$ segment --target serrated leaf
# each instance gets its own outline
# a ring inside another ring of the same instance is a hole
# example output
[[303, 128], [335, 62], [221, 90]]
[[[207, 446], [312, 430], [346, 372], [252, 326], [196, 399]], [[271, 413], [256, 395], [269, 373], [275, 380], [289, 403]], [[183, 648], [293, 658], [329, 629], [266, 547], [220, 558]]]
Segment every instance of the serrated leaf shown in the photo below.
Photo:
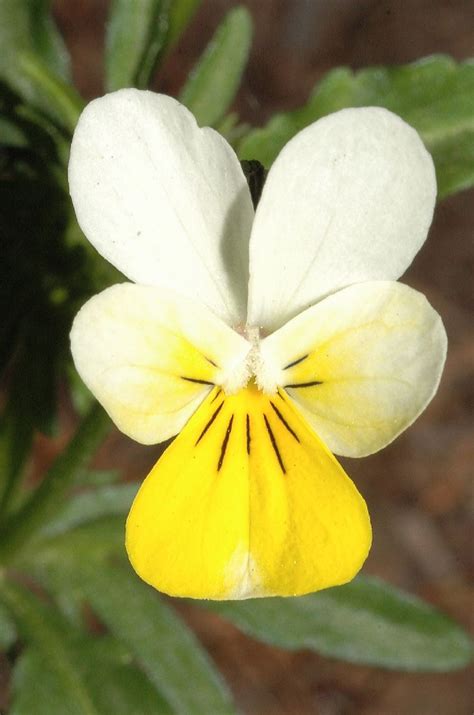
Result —
[[212, 126], [221, 120], [234, 98], [247, 62], [252, 38], [252, 21], [248, 10], [241, 5], [230, 11], [222, 22], [197, 65], [190, 75], [180, 95], [180, 101], [192, 111], [200, 125]]
[[230, 602], [201, 602], [203, 606], [229, 620], [244, 632], [262, 641], [291, 650], [308, 648], [324, 655], [351, 662], [409, 671], [448, 671], [464, 667], [472, 656], [472, 646], [468, 637], [455, 623], [422, 601], [374, 578], [360, 577], [349, 584], [299, 598], [277, 598]]
[[146, 87], [153, 71], [155, 63], [164, 41], [168, 25], [167, 18], [169, 0], [113, 0], [110, 11], [106, 34], [106, 51], [105, 55], [106, 75], [106, 86], [108, 91], [113, 91], [125, 87]]
[[108, 568], [103, 570], [97, 569], [84, 573], [83, 584], [84, 593], [99, 616], [118, 640], [122, 642], [136, 658], [148, 676], [177, 712], [186, 715], [213, 713], [221, 715], [235, 712], [227, 689], [208, 657], [194, 636], [167, 605], [147, 586], [138, 580], [129, 567]]
[[102, 715], [111, 711], [116, 715], [129, 715], [133, 713], [171, 713], [169, 709], [144, 674], [135, 667], [127, 651], [110, 636], [91, 637], [74, 628], [53, 608], [42, 603], [32, 594], [16, 586], [7, 585], [2, 590], [18, 622], [20, 631], [29, 646], [15, 667], [13, 678], [13, 700], [10, 715], [65, 715]]
[[354, 73], [345, 67], [329, 72], [316, 87], [307, 104], [300, 109], [274, 116], [264, 128], [252, 130], [241, 142], [238, 153], [241, 158], [260, 160], [265, 166], [269, 167], [286, 142], [299, 131], [326, 114], [347, 107], [370, 106], [382, 106], [398, 114], [417, 129], [434, 159], [437, 172], [439, 198], [474, 185], [474, 61], [458, 63], [448, 56], [436, 55], [405, 66], [367, 68]]
[[69, 56], [63, 41], [56, 28], [50, 13], [51, 0], [3, 0], [0, 4], [0, 45], [2, 49], [0, 56], [0, 78], [4, 79], [23, 99], [71, 130], [74, 103], [79, 103], [78, 96], [69, 84], [71, 79]]

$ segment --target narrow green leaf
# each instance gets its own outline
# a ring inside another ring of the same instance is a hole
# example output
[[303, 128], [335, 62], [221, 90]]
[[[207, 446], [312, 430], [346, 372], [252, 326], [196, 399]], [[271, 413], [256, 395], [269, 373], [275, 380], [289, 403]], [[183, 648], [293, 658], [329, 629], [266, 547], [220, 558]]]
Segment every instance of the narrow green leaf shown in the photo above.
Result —
[[[23, 469], [28, 458], [35, 430], [39, 430], [47, 434], [52, 434], [55, 430], [56, 383], [61, 351], [61, 339], [57, 332], [62, 322], [38, 304], [32, 312], [31, 319], [18, 340], [13, 339], [10, 349], [15, 349], [15, 358], [14, 365], [10, 364], [11, 374], [7, 400], [0, 418], [0, 512], [5, 511], [22, 478]], [[17, 305], [8, 309], [14, 316], [21, 307], [21, 288], [13, 292], [17, 299]], [[5, 335], [6, 340], [12, 337], [8, 329]], [[8, 316], [4, 316], [4, 325], [8, 323]], [[21, 274], [17, 264], [17, 277]], [[0, 234], [3, 221], [0, 218]], [[10, 209], [5, 209], [7, 215]], [[3, 299], [0, 304], [3, 308]]]
[[143, 672], [137, 669], [126, 649], [109, 636], [88, 636], [72, 626], [53, 608], [45, 605], [30, 593], [16, 586], [9, 584], [0, 589], [18, 623], [20, 632], [29, 646], [22, 655], [14, 670], [11, 715], [65, 715], [86, 715], [112, 713], [116, 715], [126, 715], [142, 713], [170, 714], [170, 710]]
[[468, 664], [472, 654], [472, 648], [469, 638], [455, 623], [420, 600], [376, 579], [359, 577], [350, 584], [303, 597], [282, 599], [278, 598], [231, 602], [200, 602], [204, 607], [221, 615], [246, 633], [265, 642], [288, 649], [312, 649], [324, 655], [352, 662], [410, 671], [447, 671], [461, 668]]
[[168, 18], [168, 30], [165, 43], [165, 50], [169, 50], [177, 41], [191, 20], [194, 14], [201, 3], [201, 0], [172, 0], [169, 11]]
[[[99, 638], [79, 638], [73, 643], [69, 644], [74, 663], [85, 679], [93, 697], [102, 714], [125, 715], [148, 713], [155, 715], [171, 715], [171, 711], [142, 672], [130, 663], [130, 658], [109, 636]], [[54, 670], [50, 670], [41, 651], [35, 647], [26, 650], [21, 656], [14, 669], [12, 687], [12, 704], [9, 711], [10, 715], [74, 715], [78, 712], [76, 705], [71, 699], [73, 695], [67, 686]]]
[[72, 134], [74, 130], [81, 112], [84, 106], [84, 102], [73, 87], [52, 72], [49, 67], [32, 53], [21, 53], [18, 57], [17, 63], [18, 69], [24, 77], [39, 94], [42, 98], [39, 107], [42, 109], [46, 108], [46, 113], [59, 121], [61, 125]]
[[67, 373], [70, 395], [75, 411], [79, 416], [83, 416], [90, 408], [94, 401], [94, 397], [79, 375], [72, 361], [68, 366]]
[[173, 0], [161, 0], [160, 7], [156, 15], [152, 28], [150, 40], [142, 58], [137, 74], [135, 83], [138, 88], [147, 88], [151, 82], [155, 70], [162, 60], [164, 53], [164, 47], [169, 27], [169, 9], [173, 3]]
[[71, 114], [73, 105], [79, 103], [79, 97], [68, 84], [70, 80], [70, 65], [68, 53], [50, 15], [50, 0], [1, 0], [0, 5], [0, 78], [5, 80], [22, 98], [68, 129], [72, 127]]
[[131, 484], [107, 485], [77, 495], [69, 499], [54, 517], [45, 526], [40, 534], [41, 538], [50, 539], [90, 522], [106, 517], [123, 515], [124, 520], [138, 489], [138, 484]]
[[16, 630], [12, 619], [11, 618], [9, 613], [2, 603], [0, 601], [0, 650], [5, 650], [9, 648], [16, 639]]
[[120, 477], [120, 472], [116, 469], [85, 469], [82, 474], [78, 476], [77, 483], [82, 487], [103, 487], [118, 482]]
[[200, 125], [212, 126], [221, 120], [234, 98], [247, 62], [252, 38], [252, 21], [249, 12], [241, 5], [230, 11], [222, 22], [200, 60], [187, 81], [180, 95], [180, 101], [192, 111]]
[[268, 168], [287, 141], [299, 131], [326, 114], [347, 107], [370, 106], [382, 106], [398, 114], [418, 130], [435, 162], [440, 198], [474, 185], [474, 60], [456, 63], [451, 57], [436, 55], [405, 66], [368, 68], [354, 73], [345, 68], [333, 70], [317, 85], [308, 103], [300, 109], [274, 116], [264, 128], [252, 130], [241, 142], [239, 152], [240, 158], [257, 159]]
[[56, 594], [62, 589], [69, 592], [73, 592], [80, 598], [83, 569], [90, 567], [97, 569], [102, 568], [109, 559], [123, 560], [125, 553], [125, 517], [121, 515], [98, 518], [65, 531], [48, 536], [40, 533], [35, 543], [22, 551], [15, 559], [15, 568], [27, 572]]
[[220, 677], [196, 639], [169, 607], [148, 587], [138, 580], [129, 568], [101, 569], [85, 571], [83, 579], [83, 588], [94, 609], [116, 638], [130, 650], [150, 679], [177, 712], [186, 715], [213, 713], [221, 715], [234, 712], [229, 695]]
[[105, 57], [107, 90], [112, 91], [129, 86], [146, 87], [153, 71], [156, 59], [163, 44], [168, 26], [167, 21], [167, 15], [169, 0], [113, 0], [106, 32], [106, 50]]
[[9, 563], [45, 523], [49, 520], [63, 500], [67, 492], [93, 455], [110, 428], [110, 420], [106, 414], [99, 405], [95, 404], [81, 424], [68, 446], [55, 462], [40, 485], [18, 513], [14, 513], [6, 522], [0, 531], [0, 563]]
[[56, 614], [25, 589], [3, 580], [0, 584], [0, 597], [11, 613], [16, 622], [20, 633], [26, 641], [32, 643], [41, 655], [45, 669], [54, 673], [55, 678], [61, 685], [61, 689], [68, 694], [70, 707], [67, 712], [73, 715], [101, 715], [100, 710], [96, 707], [88, 686], [78, 671], [77, 664], [69, 646], [67, 635], [70, 629], [68, 624], [62, 622], [58, 614]]
[[27, 573], [41, 584], [46, 590], [54, 595], [59, 609], [72, 624], [79, 626], [82, 621], [82, 607], [84, 599], [82, 587], [84, 567], [98, 569], [103, 569], [108, 559], [123, 560], [125, 555], [125, 515], [103, 517], [73, 525], [72, 521], [62, 520], [61, 514], [52, 524], [52, 533], [48, 535], [48, 530], [38, 533], [34, 543], [26, 546], [16, 557], [14, 563], [16, 570]]
[[[69, 53], [63, 39], [56, 26], [51, 12], [52, 0], [16, 0], [10, 0], [11, 4], [15, 3], [16, 9], [20, 5], [24, 5], [28, 13], [28, 19], [30, 26], [30, 37], [35, 51], [53, 72], [67, 82], [72, 82], [71, 63]], [[4, 5], [6, 0], [2, 0]]]
[[27, 141], [23, 132], [17, 125], [8, 119], [0, 116], [0, 145], [7, 146], [24, 147], [27, 145]]

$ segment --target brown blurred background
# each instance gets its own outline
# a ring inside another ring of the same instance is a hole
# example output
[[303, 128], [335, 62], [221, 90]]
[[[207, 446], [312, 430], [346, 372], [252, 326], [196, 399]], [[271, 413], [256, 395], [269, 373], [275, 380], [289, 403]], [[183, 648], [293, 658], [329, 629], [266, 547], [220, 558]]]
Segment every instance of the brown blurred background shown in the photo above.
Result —
[[[448, 613], [466, 627], [473, 629], [473, 562], [472, 479], [474, 459], [474, 333], [473, 312], [474, 242], [474, 194], [470, 190], [444, 201], [438, 207], [429, 240], [403, 280], [426, 293], [445, 320], [450, 343], [447, 365], [439, 394], [417, 423], [383, 452], [363, 460], [345, 460], [345, 466], [368, 501], [374, 527], [374, 545], [365, 570], [421, 596]], [[343, 64], [355, 69], [370, 65], [407, 63], [430, 53], [448, 53], [460, 60], [474, 55], [474, 0], [250, 0], [242, 2], [250, 9], [256, 26], [253, 50], [236, 106], [243, 119], [260, 125], [276, 110], [293, 108], [304, 102], [314, 84], [328, 69]], [[289, 653], [254, 642], [212, 615], [187, 606], [180, 608], [227, 678], [242, 712], [254, 715], [473, 715], [474, 691], [472, 672], [432, 675], [400, 674], [332, 661], [308, 652]], [[72, 53], [76, 83], [87, 99], [102, 94], [103, 36], [108, 0], [55, 0], [56, 17]], [[228, 0], [204, 0], [189, 29], [153, 83], [156, 89], [176, 96], [188, 72], [226, 11], [237, 4]], [[115, 433], [101, 451], [101, 465], [119, 465], [130, 479], [143, 479], [158, 450], [141, 447]], [[63, 442], [37, 439], [37, 466], [47, 463]], [[65, 409], [64, 424], [71, 426], [71, 417]]]

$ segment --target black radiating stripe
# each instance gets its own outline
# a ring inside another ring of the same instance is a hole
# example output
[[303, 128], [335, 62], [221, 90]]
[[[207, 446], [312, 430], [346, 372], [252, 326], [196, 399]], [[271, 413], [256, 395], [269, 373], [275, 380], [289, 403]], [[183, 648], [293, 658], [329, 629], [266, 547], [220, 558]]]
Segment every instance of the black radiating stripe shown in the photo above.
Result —
[[232, 415], [227, 428], [222, 445], [218, 464], [217, 471], [220, 471], [223, 463], [229, 440], [232, 428], [233, 420], [235, 415]]
[[181, 379], [194, 383], [201, 384], [210, 385], [214, 385], [214, 383], [212, 382], [201, 379], [194, 378], [183, 376], [181, 376]]
[[273, 448], [283, 473], [287, 474], [283, 463], [276, 441], [274, 435], [267, 418], [264, 413], [264, 419], [268, 434]]
[[283, 368], [283, 370], [286, 370], [291, 368], [299, 364], [308, 358], [309, 354], [306, 354], [300, 358], [290, 363]]
[[250, 418], [248, 414], [246, 416], [246, 446], [247, 454], [250, 455], [251, 438], [250, 425]]
[[299, 438], [295, 432], [290, 426], [274, 403], [270, 401], [270, 404], [276, 414], [280, 420], [289, 432], [296, 440], [299, 444], [300, 443], [300, 439]]
[[224, 403], [224, 400], [217, 408], [202, 431], [200, 435], [195, 444], [195, 446], [199, 443], [210, 427], [216, 418], [218, 414], [222, 408]]
[[288, 384], [283, 387], [287, 388], [301, 388], [314, 386], [323, 384], [322, 381], [310, 381], [308, 382], [300, 383]]
[[219, 388], [218, 390], [209, 404], [212, 404], [217, 398], [221, 393], [223, 391]]
[[218, 366], [213, 360], [206, 356], [205, 355], [205, 359], [212, 365], [217, 368], [218, 368]]

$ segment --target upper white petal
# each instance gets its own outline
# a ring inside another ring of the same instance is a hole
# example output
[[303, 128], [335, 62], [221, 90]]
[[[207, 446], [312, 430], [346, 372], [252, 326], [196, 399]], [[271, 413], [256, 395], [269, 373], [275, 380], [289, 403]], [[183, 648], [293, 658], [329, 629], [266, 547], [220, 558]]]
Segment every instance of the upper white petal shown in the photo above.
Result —
[[79, 223], [87, 237], [100, 253], [128, 277], [138, 283], [164, 286], [202, 302], [230, 325], [245, 320], [248, 274], [248, 241], [254, 212], [248, 187], [236, 155], [224, 139], [212, 129], [198, 127], [192, 114], [173, 98], [146, 91], [126, 89], [105, 96], [90, 103], [81, 116], [73, 138], [69, 169], [70, 190]]
[[320, 120], [297, 134], [285, 147], [270, 170], [256, 214], [250, 241], [250, 271], [248, 324], [264, 327], [269, 333], [324, 296], [352, 283], [376, 279], [396, 279], [404, 272], [425, 240], [435, 206], [436, 184], [433, 163], [416, 131], [397, 116], [383, 108], [344, 109]]

